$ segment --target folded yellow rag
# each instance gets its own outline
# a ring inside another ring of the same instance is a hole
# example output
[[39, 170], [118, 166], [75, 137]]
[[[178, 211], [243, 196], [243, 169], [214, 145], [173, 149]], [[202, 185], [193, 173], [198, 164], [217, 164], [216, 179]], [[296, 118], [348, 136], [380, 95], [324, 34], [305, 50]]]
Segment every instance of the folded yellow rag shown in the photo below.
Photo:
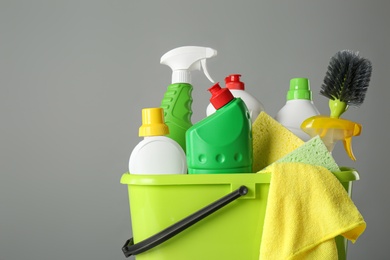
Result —
[[365, 231], [366, 224], [362, 216], [344, 188], [335, 176], [324, 167], [295, 162], [274, 163], [265, 170], [272, 173], [260, 250], [260, 260], [308, 259], [334, 260], [339, 258], [334, 237], [341, 235], [353, 242]]

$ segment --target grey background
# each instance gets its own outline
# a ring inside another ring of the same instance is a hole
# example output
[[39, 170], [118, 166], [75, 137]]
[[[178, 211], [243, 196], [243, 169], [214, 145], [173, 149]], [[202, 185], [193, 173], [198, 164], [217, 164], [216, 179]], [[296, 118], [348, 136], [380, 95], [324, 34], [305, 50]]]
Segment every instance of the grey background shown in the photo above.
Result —
[[[328, 114], [327, 99], [318, 94], [330, 57], [339, 50], [350, 49], [358, 51], [373, 62], [373, 74], [364, 104], [360, 108], [351, 107], [344, 116], [363, 125], [362, 135], [353, 139], [353, 148], [358, 161], [353, 162], [346, 155], [341, 143], [337, 145], [333, 154], [338, 164], [358, 168], [361, 179], [354, 184], [353, 199], [367, 222], [367, 229], [355, 244], [349, 247], [349, 259], [388, 259], [388, 253], [390, 176], [387, 159], [390, 145], [388, 131], [390, 55], [389, 17], [390, 2], [377, 0], [343, 1], [334, 0], [320, 1], [97, 1], [38, 1], [0, 0], [0, 9], [0, 256], [0, 260], [103, 259], [125, 259], [120, 250], [125, 240], [131, 236], [127, 188], [119, 183], [120, 177], [127, 169], [128, 158], [132, 150], [141, 139], [137, 136], [141, 118], [141, 108], [158, 106], [171, 77], [171, 69], [158, 63], [161, 55], [173, 48], [186, 45], [208, 46], [218, 50], [218, 56], [208, 62], [209, 71], [215, 81], [222, 81], [229, 73], [241, 73], [247, 89], [261, 101], [270, 115], [274, 116], [283, 105], [290, 78], [307, 76], [310, 80], [315, 104], [323, 114]], [[206, 89], [212, 85], [199, 71], [193, 74], [193, 123], [204, 117], [209, 95]]]

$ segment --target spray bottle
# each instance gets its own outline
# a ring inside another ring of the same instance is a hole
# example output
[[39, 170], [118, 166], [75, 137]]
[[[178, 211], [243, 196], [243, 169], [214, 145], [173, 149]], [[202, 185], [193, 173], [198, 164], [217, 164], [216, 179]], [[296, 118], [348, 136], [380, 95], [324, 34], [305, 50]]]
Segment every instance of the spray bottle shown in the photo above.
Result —
[[[262, 103], [249, 93], [245, 91], [245, 86], [244, 82], [240, 81], [241, 74], [231, 74], [225, 78], [225, 81], [226, 87], [230, 90], [234, 97], [239, 97], [243, 100], [247, 107], [249, 111], [252, 123], [254, 122], [261, 111], [264, 111], [264, 107], [263, 107]], [[207, 108], [206, 112], [207, 116], [208, 116], [215, 112], [216, 110], [212, 104], [210, 103]]]
[[191, 84], [191, 71], [202, 70], [206, 76], [212, 83], [214, 82], [211, 78], [207, 70], [206, 63], [206, 59], [213, 57], [217, 55], [217, 51], [211, 48], [194, 46], [185, 46], [183, 47], [176, 48], [164, 54], [161, 58], [160, 63], [169, 66], [172, 70], [172, 82], [168, 87], [161, 102], [161, 106], [164, 110], [165, 123], [167, 124], [170, 130], [170, 134], [167, 136], [175, 140], [186, 152], [186, 145], [185, 136], [186, 132], [192, 125], [191, 119], [192, 111], [192, 97], [191, 95], [193, 88]]
[[188, 174], [205, 174], [209, 173], [213, 174], [228, 173], [248, 173], [252, 172], [252, 163], [253, 159], [252, 150], [252, 138], [251, 121], [247, 107], [241, 98], [235, 98], [227, 87], [222, 89], [217, 83], [209, 89], [212, 96], [210, 100], [217, 111], [211, 115], [203, 119], [189, 128], [186, 134], [187, 148], [186, 152], [188, 169]]
[[290, 88], [288, 92], [287, 91], [286, 104], [279, 110], [274, 119], [284, 126], [304, 141], [307, 141], [312, 137], [309, 135], [301, 129], [301, 125], [304, 120], [310, 117], [314, 116], [319, 115], [319, 111], [314, 105], [312, 99], [312, 93], [310, 89], [309, 80], [306, 78], [294, 78], [290, 80]]
[[186, 156], [180, 145], [170, 138], [166, 137], [169, 132], [169, 128], [164, 122], [162, 108], [146, 108], [142, 110], [142, 124], [139, 130], [139, 136], [145, 137], [132, 151], [129, 161], [129, 172], [132, 174], [183, 174], [187, 173]]

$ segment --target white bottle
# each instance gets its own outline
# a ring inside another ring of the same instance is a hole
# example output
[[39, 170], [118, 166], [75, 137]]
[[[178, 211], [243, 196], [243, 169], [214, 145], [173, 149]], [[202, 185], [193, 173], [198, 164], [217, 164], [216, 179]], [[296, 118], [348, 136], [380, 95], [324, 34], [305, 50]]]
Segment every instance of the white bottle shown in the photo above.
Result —
[[180, 145], [172, 139], [165, 136], [165, 135], [169, 134], [169, 127], [164, 123], [163, 108], [146, 108], [142, 110], [142, 125], [139, 129], [139, 136], [143, 136], [144, 138], [132, 151], [129, 161], [129, 172], [132, 174], [187, 174], [187, 169], [186, 156]]
[[290, 80], [290, 88], [287, 94], [287, 99], [286, 103], [275, 116], [275, 120], [282, 124], [284, 126], [304, 141], [308, 141], [311, 137], [301, 129], [301, 125], [304, 120], [315, 115], [319, 115], [319, 111], [314, 105], [312, 99], [312, 93], [310, 87], [309, 80], [306, 78], [294, 78]]
[[[226, 88], [230, 90], [234, 97], [239, 97], [243, 100], [247, 107], [250, 114], [251, 122], [253, 123], [256, 119], [260, 112], [265, 110], [262, 104], [262, 103], [253, 96], [247, 92], [245, 91], [245, 87], [244, 83], [240, 80], [240, 74], [232, 74], [228, 76], [225, 79]], [[216, 110], [212, 104], [209, 104], [206, 110], [207, 117], [208, 116], [212, 114], [216, 111]]]

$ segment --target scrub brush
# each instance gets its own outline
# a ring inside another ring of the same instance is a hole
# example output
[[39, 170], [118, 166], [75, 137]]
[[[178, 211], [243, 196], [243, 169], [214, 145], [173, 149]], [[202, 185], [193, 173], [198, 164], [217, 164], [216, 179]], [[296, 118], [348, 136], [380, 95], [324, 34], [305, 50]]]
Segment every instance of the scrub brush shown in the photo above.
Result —
[[331, 59], [321, 88], [320, 94], [330, 99], [329, 101], [329, 105], [331, 113], [330, 116], [334, 118], [338, 118], [347, 110], [350, 105], [359, 106], [363, 103], [371, 77], [372, 67], [371, 62], [367, 59], [360, 57], [358, 52], [354, 52], [349, 50], [338, 51]]
[[308, 118], [302, 123], [301, 128], [312, 137], [319, 135], [322, 139], [331, 153], [336, 142], [342, 140], [347, 153], [352, 160], [356, 160], [352, 150], [352, 137], [360, 135], [362, 126], [359, 124], [339, 117], [347, 110], [349, 106], [359, 106], [363, 103], [371, 77], [372, 70], [372, 66], [369, 60], [359, 56], [359, 53], [349, 50], [343, 50], [338, 52], [331, 58], [321, 89], [320, 94], [329, 98], [330, 117], [321, 115]]

